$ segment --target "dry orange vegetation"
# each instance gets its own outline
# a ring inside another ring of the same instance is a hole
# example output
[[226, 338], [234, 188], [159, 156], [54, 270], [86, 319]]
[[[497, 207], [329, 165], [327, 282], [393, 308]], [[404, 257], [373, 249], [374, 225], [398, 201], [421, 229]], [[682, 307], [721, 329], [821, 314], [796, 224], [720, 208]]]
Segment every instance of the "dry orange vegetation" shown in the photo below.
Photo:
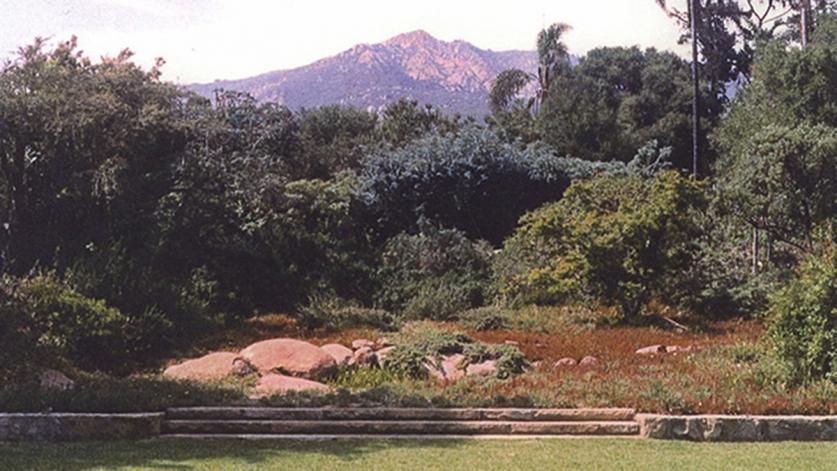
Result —
[[[395, 387], [402, 394], [415, 394], [443, 405], [503, 405], [569, 407], [591, 406], [632, 407], [644, 412], [784, 414], [790, 413], [837, 414], [837, 389], [823, 384], [797, 389], [790, 389], [771, 381], [756, 357], [756, 345], [764, 330], [762, 322], [733, 320], [711, 323], [699, 332], [679, 332], [657, 328], [624, 326], [589, 329], [578, 328], [550, 334], [508, 330], [484, 332], [470, 332], [455, 323], [445, 324], [448, 328], [464, 330], [477, 340], [492, 343], [515, 342], [532, 362], [539, 362], [532, 371], [507, 381], [467, 379], [452, 385], [437, 384], [433, 380], [383, 385]], [[358, 338], [376, 339], [382, 333], [369, 329], [352, 329], [336, 332], [302, 330], [285, 316], [273, 315], [246, 322], [242, 327], [226, 331], [201, 343], [206, 347], [232, 350], [257, 340], [274, 337], [295, 337], [320, 345], [333, 342], [347, 344]], [[692, 347], [691, 351], [644, 356], [634, 353], [639, 348], [657, 344], [684, 347]], [[554, 362], [565, 357], [579, 359], [588, 355], [598, 357], [600, 364], [589, 367], [580, 366], [553, 368]]]

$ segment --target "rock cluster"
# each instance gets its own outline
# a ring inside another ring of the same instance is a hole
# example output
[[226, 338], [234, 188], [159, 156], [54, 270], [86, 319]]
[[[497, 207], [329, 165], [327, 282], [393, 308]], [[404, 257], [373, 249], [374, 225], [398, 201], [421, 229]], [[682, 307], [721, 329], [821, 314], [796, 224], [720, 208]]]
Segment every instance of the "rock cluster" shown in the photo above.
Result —
[[228, 378], [257, 374], [259, 378], [250, 398], [261, 398], [293, 391], [330, 391], [329, 387], [320, 381], [333, 374], [339, 366], [349, 365], [366, 366], [377, 365], [393, 348], [384, 337], [376, 342], [365, 339], [355, 340], [350, 348], [340, 344], [330, 344], [319, 347], [304, 341], [286, 338], [259, 341], [238, 352], [216, 352], [168, 367], [163, 373], [165, 378], [198, 382], [217, 382]]
[[441, 382], [451, 383], [459, 380], [467, 376], [488, 377], [497, 375], [496, 360], [490, 360], [477, 364], [468, 364], [465, 360], [465, 356], [461, 354], [444, 355], [439, 361], [433, 358], [428, 357], [423, 366], [431, 377]]

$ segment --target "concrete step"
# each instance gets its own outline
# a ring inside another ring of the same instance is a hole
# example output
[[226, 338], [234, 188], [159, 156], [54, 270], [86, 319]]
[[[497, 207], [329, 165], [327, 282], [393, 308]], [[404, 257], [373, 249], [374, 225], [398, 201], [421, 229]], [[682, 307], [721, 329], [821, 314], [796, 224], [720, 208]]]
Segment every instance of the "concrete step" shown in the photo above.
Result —
[[167, 434], [186, 435], [232, 434], [237, 435], [342, 435], [346, 434], [365, 435], [594, 435], [611, 435], [615, 436], [634, 435], [639, 434], [639, 424], [631, 421], [574, 421], [570, 422], [554, 421], [453, 421], [435, 420], [431, 421], [417, 420], [307, 420], [170, 420], [163, 422], [163, 432]]
[[591, 436], [585, 435], [453, 435], [379, 434], [375, 435], [363, 434], [331, 434], [327, 435], [317, 434], [164, 434], [159, 437], [165, 439], [237, 440], [251, 440], [255, 441], [270, 440], [320, 441], [367, 440], [424, 440], [428, 441], [437, 440], [526, 440], [559, 439], [641, 439], [640, 435], [595, 435]]
[[172, 420], [293, 420], [297, 421], [378, 420], [413, 421], [512, 421], [516, 422], [533, 421], [545, 422], [552, 421], [566, 422], [587, 421], [600, 421], [609, 422], [634, 420], [635, 410], [624, 408], [598, 409], [517, 409], [513, 408], [499, 409], [481, 409], [477, 408], [455, 409], [399, 408], [281, 408], [259, 407], [192, 407], [167, 409], [166, 418]]

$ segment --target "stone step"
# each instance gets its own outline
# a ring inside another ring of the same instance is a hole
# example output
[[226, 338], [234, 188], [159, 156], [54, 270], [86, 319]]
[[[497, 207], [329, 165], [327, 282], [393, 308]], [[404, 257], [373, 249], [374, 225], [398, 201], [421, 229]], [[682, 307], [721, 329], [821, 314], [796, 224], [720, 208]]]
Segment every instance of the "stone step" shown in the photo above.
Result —
[[513, 435], [437, 435], [425, 434], [421, 435], [415, 434], [378, 434], [374, 435], [364, 434], [330, 434], [326, 435], [320, 434], [162, 434], [159, 438], [168, 439], [235, 440], [251, 440], [255, 441], [270, 440], [316, 441], [359, 440], [407, 440], [411, 441], [420, 440], [513, 440], [560, 439], [641, 439], [641, 435]]
[[609, 422], [634, 420], [635, 410], [626, 408], [596, 409], [470, 409], [384, 408], [281, 408], [259, 407], [193, 407], [189, 408], [172, 408], [167, 411], [166, 418], [172, 420], [286, 420], [307, 421], [328, 420], [332, 421], [343, 420], [452, 421], [513, 421], [517, 422], [532, 421], [546, 422], [551, 421], [567, 422], [586, 421], [600, 421]]
[[282, 435], [340, 435], [345, 434], [368, 435], [562, 435], [610, 435], [617, 436], [639, 434], [639, 423], [627, 421], [575, 421], [571, 422], [549, 421], [482, 421], [362, 420], [166, 420], [163, 425], [163, 433], [180, 435], [191, 434], [203, 435], [212, 434]]

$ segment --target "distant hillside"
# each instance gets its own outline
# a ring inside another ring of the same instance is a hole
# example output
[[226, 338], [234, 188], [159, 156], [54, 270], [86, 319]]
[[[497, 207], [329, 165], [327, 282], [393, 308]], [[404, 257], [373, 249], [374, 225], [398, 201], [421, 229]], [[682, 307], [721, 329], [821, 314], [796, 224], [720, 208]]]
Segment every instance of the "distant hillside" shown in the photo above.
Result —
[[296, 69], [271, 72], [246, 79], [192, 85], [187, 88], [210, 98], [216, 88], [248, 92], [259, 100], [280, 102], [294, 109], [340, 103], [366, 109], [378, 109], [402, 97], [406, 97], [438, 106], [450, 113], [470, 114], [480, 117], [488, 113], [487, 94], [493, 79], [503, 70], [517, 68], [533, 73], [537, 71], [537, 57], [535, 51], [508, 51], [498, 52], [480, 49], [464, 41], [445, 42], [437, 39], [422, 30], [397, 36], [379, 44], [361, 44], [339, 54]]

